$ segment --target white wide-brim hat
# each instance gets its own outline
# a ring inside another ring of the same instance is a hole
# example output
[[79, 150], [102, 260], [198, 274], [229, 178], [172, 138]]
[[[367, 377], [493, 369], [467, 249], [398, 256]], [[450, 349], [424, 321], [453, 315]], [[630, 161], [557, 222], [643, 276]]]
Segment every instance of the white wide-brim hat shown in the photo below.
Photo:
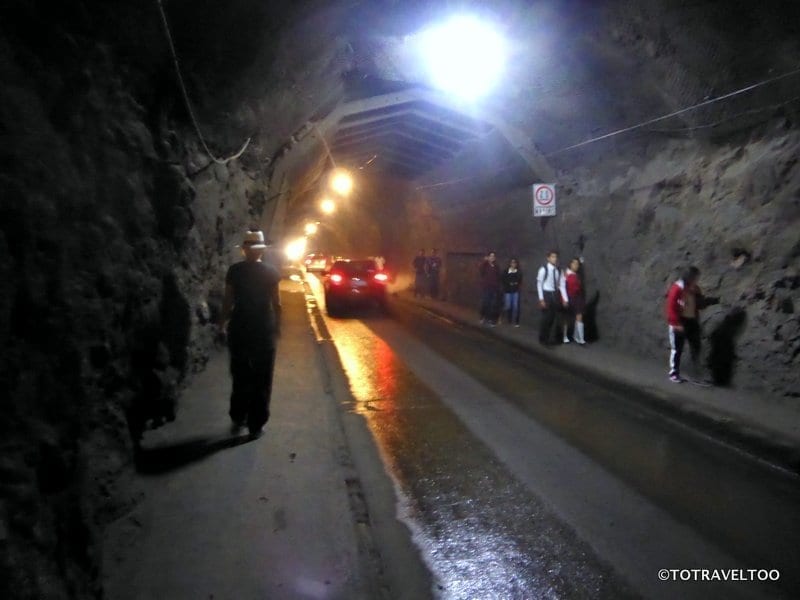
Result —
[[258, 249], [264, 249], [267, 247], [265, 243], [263, 232], [259, 231], [251, 231], [246, 231], [241, 247], [247, 249], [247, 248]]

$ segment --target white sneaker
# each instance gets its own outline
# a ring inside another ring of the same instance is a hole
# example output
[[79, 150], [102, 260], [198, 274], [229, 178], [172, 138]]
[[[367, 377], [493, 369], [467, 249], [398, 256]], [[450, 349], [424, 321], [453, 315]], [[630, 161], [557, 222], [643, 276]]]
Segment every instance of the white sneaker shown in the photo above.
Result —
[[563, 343], [566, 344], [570, 343], [570, 339], [568, 337], [564, 337], [563, 339]]

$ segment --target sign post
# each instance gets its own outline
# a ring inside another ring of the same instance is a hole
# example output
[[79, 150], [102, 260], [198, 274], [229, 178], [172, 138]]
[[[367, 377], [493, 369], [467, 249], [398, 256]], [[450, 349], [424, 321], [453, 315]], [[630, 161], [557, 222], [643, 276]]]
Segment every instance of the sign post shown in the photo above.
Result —
[[533, 217], [556, 216], [556, 195], [555, 184], [532, 184], [533, 202]]

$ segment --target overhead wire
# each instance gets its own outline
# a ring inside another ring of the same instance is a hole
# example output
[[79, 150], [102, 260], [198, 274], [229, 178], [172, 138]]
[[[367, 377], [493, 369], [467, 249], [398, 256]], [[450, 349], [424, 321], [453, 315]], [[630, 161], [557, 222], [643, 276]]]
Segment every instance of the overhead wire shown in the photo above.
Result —
[[795, 96], [787, 100], [769, 105], [740, 112], [714, 122], [690, 127], [661, 129], [648, 129], [647, 132], [658, 133], [682, 133], [705, 129], [710, 129], [739, 118], [743, 116], [762, 113], [767, 111], [771, 111], [791, 104], [800, 100], [800, 96]]
[[[637, 130], [668, 119], [742, 94], [775, 82], [800, 74], [800, 68], [776, 76], [765, 79], [725, 94], [712, 98], [664, 115], [650, 119], [634, 125], [623, 128], [573, 144], [569, 146], [544, 154], [545, 159], [550, 157], [628, 132]], [[517, 167], [510, 166], [487, 173], [460, 178], [416, 187], [416, 190], [430, 189], [467, 181], [478, 179], [487, 175], [495, 175]], [[730, 118], [729, 120], [746, 114], [772, 109], [789, 104], [799, 98], [795, 97], [784, 102], [741, 113]], [[716, 126], [724, 121], [719, 122], [705, 126], [672, 130], [650, 130], [654, 132], [676, 132], [685, 131]]]
[[800, 67], [789, 72], [757, 82], [734, 91], [715, 97], [656, 118], [650, 119], [640, 123], [613, 131], [603, 135], [588, 139], [546, 154], [545, 157], [550, 157], [574, 149], [599, 141], [648, 126], [653, 124], [736, 96], [795, 75], [800, 74]]
[[155, 0], [158, 6], [176, 74], [185, 104], [188, 113], [196, 133], [204, 150], [214, 163], [221, 164], [225, 164], [239, 158], [246, 150], [251, 140], [249, 136], [237, 153], [225, 158], [217, 158], [209, 148], [200, 128], [191, 104], [182, 73], [167, 17], [161, 0]]

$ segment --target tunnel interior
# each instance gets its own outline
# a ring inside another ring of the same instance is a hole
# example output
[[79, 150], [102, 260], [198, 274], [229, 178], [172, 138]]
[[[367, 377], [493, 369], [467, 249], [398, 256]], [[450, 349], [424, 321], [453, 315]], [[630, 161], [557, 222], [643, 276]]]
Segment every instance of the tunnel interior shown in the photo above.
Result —
[[[0, 17], [0, 179], [4, 187], [0, 204], [0, 380], [3, 388], [0, 523], [3, 597], [91, 597], [99, 593], [97, 537], [103, 526], [137, 502], [132, 460], [143, 432], [180, 417], [181, 389], [204, 365], [212, 352], [225, 268], [236, 259], [243, 229], [258, 225], [272, 241], [277, 255], [309, 220], [321, 222], [320, 235], [308, 245], [337, 255], [384, 255], [397, 274], [394, 291], [401, 294], [410, 281], [411, 260], [418, 248], [438, 248], [445, 261], [446, 300], [470, 306], [478, 300], [466, 259], [494, 249], [502, 262], [516, 256], [531, 278], [549, 248], [585, 257], [587, 286], [594, 302], [597, 340], [652, 358], [663, 353], [662, 302], [668, 285], [688, 263], [700, 266], [704, 290], [721, 301], [704, 314], [704, 328], [713, 343], [720, 382], [800, 401], [800, 297], [800, 6], [789, 0], [719, 2], [546, 0], [481, 3], [209, 0], [34, 1], [9, 0]], [[408, 51], [416, 33], [458, 11], [470, 11], [499, 26], [509, 43], [508, 59], [499, 84], [482, 100], [467, 104], [433, 86]], [[345, 167], [354, 177], [354, 194], [328, 219], [317, 206], [331, 170]], [[555, 183], [558, 194], [558, 216], [534, 219], [531, 210], [533, 183]], [[532, 319], [535, 303], [531, 289], [524, 291], [523, 308]]]

